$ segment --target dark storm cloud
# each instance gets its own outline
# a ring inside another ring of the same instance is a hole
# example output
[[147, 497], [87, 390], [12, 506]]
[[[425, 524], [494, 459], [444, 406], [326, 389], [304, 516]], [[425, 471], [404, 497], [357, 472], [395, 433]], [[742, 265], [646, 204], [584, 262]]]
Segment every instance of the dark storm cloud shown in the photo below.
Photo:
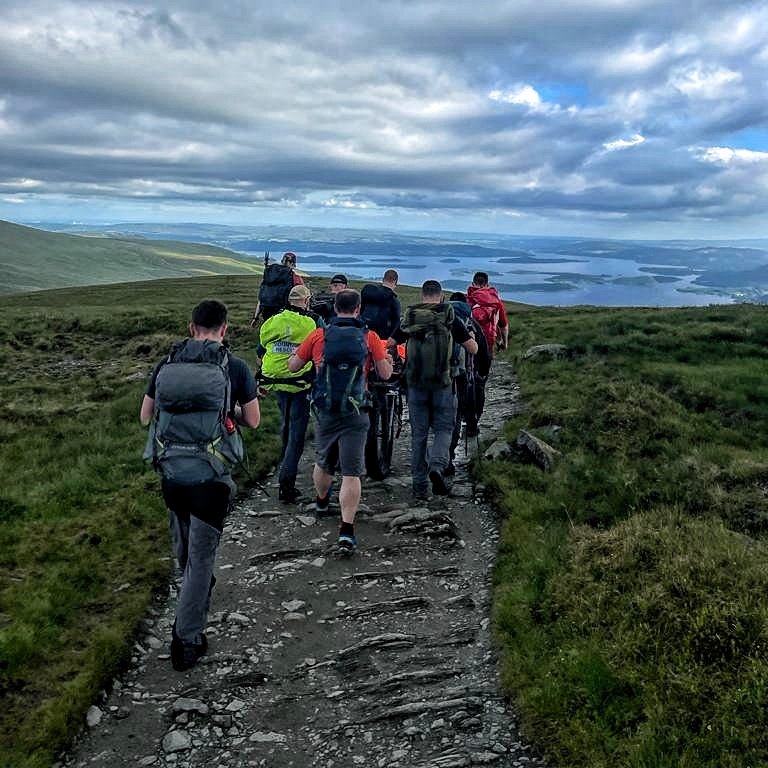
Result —
[[[0, 2], [0, 197], [19, 204], [65, 197], [243, 205], [258, 204], [424, 212], [504, 212], [548, 217], [563, 211], [649, 220], [746, 216], [768, 203], [768, 105], [764, 91], [768, 68], [768, 12], [761, 1], [724, 7], [721, 2], [670, 3], [665, 0], [523, 0], [485, 3], [481, 11], [463, 2], [283, 2], [279, 7], [232, 1], [215, 8], [204, 2], [58, 3]], [[742, 147], [734, 137], [747, 131], [753, 140]]]

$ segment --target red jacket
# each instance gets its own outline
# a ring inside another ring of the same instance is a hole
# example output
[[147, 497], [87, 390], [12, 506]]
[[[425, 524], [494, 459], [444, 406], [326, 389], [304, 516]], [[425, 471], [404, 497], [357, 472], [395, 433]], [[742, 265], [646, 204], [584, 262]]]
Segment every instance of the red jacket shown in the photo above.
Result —
[[472, 312], [472, 316], [482, 328], [490, 350], [494, 349], [497, 336], [497, 329], [507, 327], [508, 323], [506, 309], [495, 288], [491, 286], [480, 286], [470, 285], [467, 290], [467, 300]]

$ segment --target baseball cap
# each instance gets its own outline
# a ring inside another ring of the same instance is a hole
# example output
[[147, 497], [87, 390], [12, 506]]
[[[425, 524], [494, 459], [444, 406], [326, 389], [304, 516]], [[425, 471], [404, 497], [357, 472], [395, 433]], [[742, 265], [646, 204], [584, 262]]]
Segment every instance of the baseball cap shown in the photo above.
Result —
[[289, 293], [288, 300], [291, 301], [308, 299], [311, 295], [311, 291], [304, 285], [300, 284], [294, 286]]
[[347, 285], [348, 283], [347, 277], [343, 274], [336, 274], [328, 281], [332, 284], [337, 283], [335, 284], [340, 284]]

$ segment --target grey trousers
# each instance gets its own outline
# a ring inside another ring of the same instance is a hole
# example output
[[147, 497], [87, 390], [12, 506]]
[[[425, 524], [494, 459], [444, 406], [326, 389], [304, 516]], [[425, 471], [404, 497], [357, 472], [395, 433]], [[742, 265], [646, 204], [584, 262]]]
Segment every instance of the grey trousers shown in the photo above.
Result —
[[173, 510], [169, 510], [169, 525], [174, 553], [182, 572], [182, 581], [176, 608], [176, 634], [185, 643], [199, 643], [206, 625], [210, 602], [212, 579], [215, 557], [221, 534], [217, 528], [192, 515], [188, 516], [177, 515]]
[[[433, 470], [443, 473], [449, 462], [449, 455], [456, 414], [456, 399], [451, 386], [432, 391], [408, 388], [408, 409], [411, 428], [412, 455], [411, 460], [413, 492], [420, 493], [426, 492], [429, 486], [428, 473]], [[431, 446], [429, 442], [430, 430], [433, 436]]]

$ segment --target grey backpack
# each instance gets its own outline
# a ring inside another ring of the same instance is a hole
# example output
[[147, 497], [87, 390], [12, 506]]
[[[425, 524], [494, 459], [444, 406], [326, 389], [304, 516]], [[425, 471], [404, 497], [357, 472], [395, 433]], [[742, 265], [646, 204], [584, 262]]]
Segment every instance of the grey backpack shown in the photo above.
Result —
[[233, 467], [243, 461], [243, 445], [241, 436], [233, 420], [228, 416], [231, 399], [228, 352], [223, 345], [215, 341], [188, 339], [175, 345], [156, 377], [154, 417], [144, 455], [166, 479], [185, 485], [192, 485], [213, 480], [227, 480]]

